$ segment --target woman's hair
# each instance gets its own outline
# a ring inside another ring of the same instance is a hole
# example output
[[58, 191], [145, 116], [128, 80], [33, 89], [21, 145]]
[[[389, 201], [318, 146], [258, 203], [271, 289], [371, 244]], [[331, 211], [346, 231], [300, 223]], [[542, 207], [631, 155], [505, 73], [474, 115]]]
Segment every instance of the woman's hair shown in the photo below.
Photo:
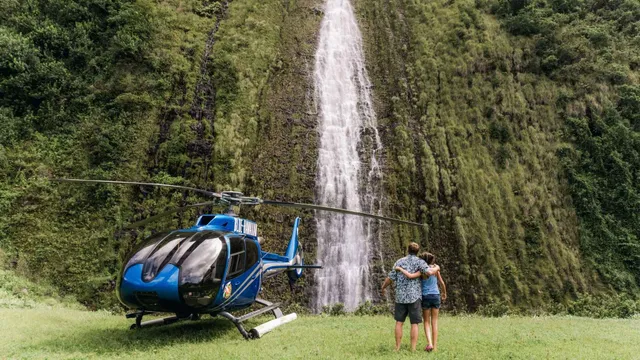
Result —
[[418, 256], [430, 265], [433, 265], [435, 262], [435, 255], [432, 254], [428, 252], [423, 252]]

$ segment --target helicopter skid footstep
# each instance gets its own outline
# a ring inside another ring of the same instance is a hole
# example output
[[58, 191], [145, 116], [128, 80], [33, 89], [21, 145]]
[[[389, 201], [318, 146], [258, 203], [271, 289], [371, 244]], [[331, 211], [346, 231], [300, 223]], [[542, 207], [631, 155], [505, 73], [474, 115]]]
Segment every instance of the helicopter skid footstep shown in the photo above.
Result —
[[146, 327], [164, 325], [168, 325], [179, 321], [186, 320], [197, 320], [200, 318], [199, 314], [192, 314], [186, 317], [181, 318], [177, 316], [166, 317], [158, 319], [150, 320], [143, 322], [141, 321], [143, 316], [151, 313], [143, 312], [137, 312], [139, 313], [127, 314], [126, 318], [131, 318], [135, 317], [136, 323], [132, 324], [130, 327], [131, 330], [138, 329]]

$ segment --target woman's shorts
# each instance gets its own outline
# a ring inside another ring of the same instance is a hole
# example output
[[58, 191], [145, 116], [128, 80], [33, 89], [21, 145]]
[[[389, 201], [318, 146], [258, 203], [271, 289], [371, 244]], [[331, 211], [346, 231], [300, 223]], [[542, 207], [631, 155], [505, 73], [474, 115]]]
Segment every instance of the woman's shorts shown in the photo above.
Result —
[[430, 309], [432, 308], [439, 309], [441, 305], [441, 298], [439, 294], [429, 294], [427, 295], [422, 295], [422, 309]]

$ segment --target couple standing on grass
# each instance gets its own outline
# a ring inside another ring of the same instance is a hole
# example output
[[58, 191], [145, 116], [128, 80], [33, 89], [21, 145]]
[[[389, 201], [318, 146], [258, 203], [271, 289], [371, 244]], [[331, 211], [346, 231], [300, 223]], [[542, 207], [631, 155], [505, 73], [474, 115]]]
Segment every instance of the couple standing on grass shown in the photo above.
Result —
[[[407, 248], [408, 255], [398, 260], [382, 285], [381, 294], [385, 297], [385, 288], [395, 281], [395, 292], [396, 296], [394, 317], [396, 321], [395, 331], [396, 351], [400, 349], [403, 330], [403, 324], [408, 315], [411, 323], [411, 350], [415, 351], [419, 332], [418, 327], [424, 315], [424, 328], [427, 341], [426, 352], [435, 351], [437, 347], [438, 325], [438, 316], [441, 300], [446, 300], [446, 288], [440, 273], [440, 267], [435, 264], [435, 256], [427, 252], [423, 252], [418, 256], [420, 248], [417, 243], [411, 242]], [[438, 285], [443, 289], [441, 297]]]

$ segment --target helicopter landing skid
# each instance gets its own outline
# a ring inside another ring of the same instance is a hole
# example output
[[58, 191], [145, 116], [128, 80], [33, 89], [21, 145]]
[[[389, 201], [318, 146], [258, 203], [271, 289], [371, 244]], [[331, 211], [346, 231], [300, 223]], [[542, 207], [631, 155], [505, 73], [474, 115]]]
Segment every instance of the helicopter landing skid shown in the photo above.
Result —
[[[264, 299], [256, 298], [255, 302], [264, 306], [264, 307], [241, 316], [237, 317], [227, 312], [220, 312], [219, 315], [233, 322], [236, 327], [246, 340], [258, 338], [263, 334], [259, 331], [259, 326], [247, 332], [242, 324], [242, 322], [270, 311], [272, 312], [276, 320], [284, 318], [290, 315], [283, 316], [279, 303], [272, 303]], [[266, 323], [262, 325], [268, 324]], [[270, 329], [266, 331], [272, 330]]]
[[[265, 306], [261, 308], [241, 316], [237, 317], [225, 311], [221, 312], [217, 314], [231, 321], [237, 328], [242, 335], [246, 340], [259, 338], [263, 335], [277, 327], [296, 318], [296, 313], [284, 315], [279, 307], [281, 303], [272, 303], [264, 299], [256, 298], [255, 303]], [[191, 314], [185, 317], [174, 316], [151, 320], [142, 322], [143, 316], [152, 313], [142, 310], [133, 313], [127, 314], [126, 318], [135, 318], [135, 323], [131, 325], [130, 329], [138, 329], [151, 326], [162, 325], [166, 325], [185, 320], [200, 320], [200, 314]], [[273, 312], [275, 319], [267, 322], [247, 331], [242, 324], [245, 321], [268, 312]]]
[[142, 321], [143, 316], [152, 313], [143, 311], [138, 312], [126, 315], [127, 318], [136, 318], [135, 323], [130, 326], [130, 330], [146, 327], [158, 325], [168, 325], [179, 321], [186, 320], [199, 320], [201, 315], [197, 314], [190, 314], [189, 316], [181, 318], [177, 316], [166, 317], [158, 319], [150, 320], [143, 322]]

